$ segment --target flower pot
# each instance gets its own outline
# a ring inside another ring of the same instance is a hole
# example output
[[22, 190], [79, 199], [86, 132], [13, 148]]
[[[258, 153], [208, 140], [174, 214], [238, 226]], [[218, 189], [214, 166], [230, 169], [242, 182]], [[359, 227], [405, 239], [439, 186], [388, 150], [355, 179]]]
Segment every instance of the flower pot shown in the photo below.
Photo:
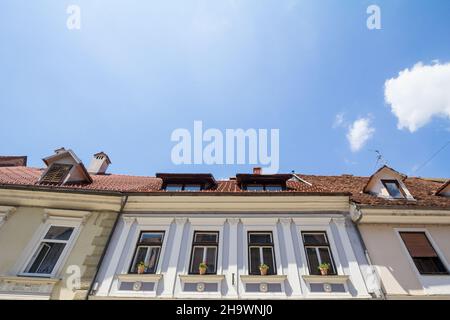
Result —
[[199, 274], [201, 275], [205, 275], [207, 270], [207, 268], [199, 268]]
[[260, 273], [262, 276], [266, 276], [268, 272], [268, 269], [266, 268], [260, 268]]
[[325, 276], [328, 275], [328, 269], [320, 269], [321, 275]]
[[137, 269], [137, 273], [140, 274], [144, 274], [145, 272], [145, 266], [138, 266]]

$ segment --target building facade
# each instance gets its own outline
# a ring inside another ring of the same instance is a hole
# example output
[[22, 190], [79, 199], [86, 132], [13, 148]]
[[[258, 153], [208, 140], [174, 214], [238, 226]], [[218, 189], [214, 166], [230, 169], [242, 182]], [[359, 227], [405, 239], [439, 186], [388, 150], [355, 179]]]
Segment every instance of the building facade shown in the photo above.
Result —
[[0, 168], [0, 298], [9, 299], [315, 299], [450, 298], [450, 186], [445, 180], [408, 178], [385, 165], [370, 177], [283, 174], [265, 175], [257, 168], [250, 174], [239, 174], [227, 180], [218, 181], [210, 174], [174, 174], [160, 173], [153, 177], [126, 176], [106, 173], [110, 160], [105, 153], [96, 153], [87, 169], [73, 151], [62, 148], [44, 160], [45, 169], [30, 168], [18, 163], [6, 165]]

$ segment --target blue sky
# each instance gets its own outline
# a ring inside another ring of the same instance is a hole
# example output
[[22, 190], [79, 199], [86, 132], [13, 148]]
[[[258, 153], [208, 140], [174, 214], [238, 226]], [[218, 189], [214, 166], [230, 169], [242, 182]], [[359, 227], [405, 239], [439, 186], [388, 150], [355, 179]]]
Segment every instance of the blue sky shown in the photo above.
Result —
[[[450, 116], [434, 117], [414, 132], [397, 126], [399, 120], [385, 101], [384, 82], [420, 62], [426, 64], [450, 62], [450, 1], [342, 1], [264, 0], [178, 1], [22, 0], [2, 0], [0, 14], [0, 138], [0, 155], [29, 155], [29, 166], [43, 166], [41, 158], [49, 155], [59, 146], [70, 148], [87, 164], [93, 153], [102, 150], [108, 153], [113, 161], [110, 172], [152, 176], [156, 172], [212, 172], [219, 178], [250, 170], [251, 165], [174, 165], [171, 160], [171, 150], [175, 143], [170, 141], [171, 132], [178, 128], [192, 129], [194, 120], [202, 120], [205, 128], [230, 129], [264, 128], [280, 130], [280, 172], [369, 175], [375, 170], [376, 155], [373, 150], [380, 150], [389, 165], [406, 174], [433, 177], [450, 177], [450, 145], [418, 172], [413, 171], [450, 140]], [[373, 134], [358, 151], [351, 150], [347, 136], [349, 128], [359, 118], [369, 119]], [[381, 9], [382, 30], [368, 30], [366, 7], [376, 3]], [[67, 7], [73, 4], [81, 8], [81, 30], [70, 30], [66, 27]], [[338, 114], [345, 120], [339, 126], [333, 125]]]

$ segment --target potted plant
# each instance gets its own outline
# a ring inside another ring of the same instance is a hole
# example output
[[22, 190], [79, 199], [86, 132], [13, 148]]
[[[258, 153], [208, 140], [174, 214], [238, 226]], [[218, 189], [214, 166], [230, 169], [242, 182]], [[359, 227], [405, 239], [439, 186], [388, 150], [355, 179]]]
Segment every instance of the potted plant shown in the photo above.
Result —
[[205, 262], [203, 262], [199, 264], [199, 274], [201, 275], [205, 275], [207, 271], [208, 266], [207, 265]]
[[142, 274], [145, 273], [147, 266], [142, 260], [137, 266], [137, 272], [138, 274]]
[[330, 264], [328, 263], [323, 263], [319, 265], [318, 269], [320, 270], [322, 276], [323, 275], [325, 276], [328, 275], [328, 272], [330, 268]]
[[269, 266], [263, 263], [263, 264], [260, 265], [259, 268], [261, 275], [263, 276], [267, 275], [269, 268]]

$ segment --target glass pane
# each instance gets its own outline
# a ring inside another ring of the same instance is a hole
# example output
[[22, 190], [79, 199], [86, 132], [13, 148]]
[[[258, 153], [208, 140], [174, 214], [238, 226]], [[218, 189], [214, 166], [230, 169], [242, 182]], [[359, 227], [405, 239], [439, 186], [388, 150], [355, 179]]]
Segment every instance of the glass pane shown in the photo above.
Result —
[[253, 233], [249, 234], [249, 242], [253, 244], [271, 244], [272, 242], [272, 237], [271, 233]]
[[330, 265], [329, 274], [334, 274], [336, 273], [334, 269], [330, 252], [328, 248], [319, 248], [319, 253], [321, 261], [321, 263], [327, 263]]
[[148, 268], [146, 269], [146, 273], [155, 273], [156, 271], [157, 265], [160, 249], [159, 247], [152, 247], [149, 255], [147, 265], [148, 263]]
[[384, 182], [384, 184], [390, 196], [394, 198], [404, 198], [404, 197], [399, 188], [398, 184], [395, 182]]
[[196, 233], [195, 236], [194, 242], [215, 243], [217, 243], [218, 235], [217, 233]]
[[309, 266], [309, 270], [311, 275], [318, 275], [320, 274], [320, 270], [318, 269], [319, 265], [319, 261], [316, 253], [316, 249], [314, 248], [306, 248], [307, 257]]
[[208, 265], [207, 272], [208, 273], [216, 273], [216, 254], [217, 248], [213, 247], [209, 247], [211, 248], [207, 248], [206, 261], [207, 267]]
[[146, 247], [138, 247], [134, 260], [134, 265], [132, 271], [133, 272], [137, 272], [137, 267], [139, 263], [144, 262], [145, 264], [145, 259], [147, 252], [148, 248]]
[[438, 257], [427, 257], [423, 258], [413, 258], [415, 264], [417, 268], [421, 274], [447, 274], [448, 272], [445, 267], [441, 261]]
[[199, 191], [201, 190], [201, 186], [199, 185], [185, 185], [184, 190], [187, 191], [191, 191], [196, 192], [194, 191]]
[[171, 185], [167, 185], [165, 188], [166, 191], [182, 191], [182, 185], [169, 184]]
[[306, 234], [307, 233], [303, 234], [304, 244], [309, 245], [320, 245], [327, 244], [327, 240], [325, 234], [321, 233], [310, 233]]
[[261, 263], [260, 256], [260, 248], [258, 247], [251, 247], [250, 250], [250, 274], [260, 274], [259, 267]]
[[193, 253], [191, 261], [191, 273], [196, 274], [200, 273], [199, 272], [199, 264], [203, 262], [203, 258], [204, 248], [202, 247], [194, 247], [193, 249]]
[[45, 239], [52, 240], [50, 239], [59, 240], [68, 240], [70, 237], [74, 229], [73, 227], [65, 227], [55, 226], [51, 226], [47, 233], [45, 237]]
[[262, 185], [247, 185], [246, 188], [247, 191], [264, 191], [264, 186]]
[[50, 274], [52, 273], [53, 269], [57, 262], [65, 246], [65, 243], [42, 243], [38, 250], [40, 250], [37, 256], [32, 265], [28, 271], [29, 273]]
[[149, 233], [145, 232], [147, 233], [142, 233], [140, 240], [140, 243], [145, 244], [161, 244], [163, 240], [163, 233]]
[[263, 248], [263, 263], [269, 266], [268, 275], [276, 274], [276, 272], [274, 262], [273, 248]]
[[281, 185], [266, 185], [265, 189], [267, 190], [265, 191], [281, 191], [283, 190]]

